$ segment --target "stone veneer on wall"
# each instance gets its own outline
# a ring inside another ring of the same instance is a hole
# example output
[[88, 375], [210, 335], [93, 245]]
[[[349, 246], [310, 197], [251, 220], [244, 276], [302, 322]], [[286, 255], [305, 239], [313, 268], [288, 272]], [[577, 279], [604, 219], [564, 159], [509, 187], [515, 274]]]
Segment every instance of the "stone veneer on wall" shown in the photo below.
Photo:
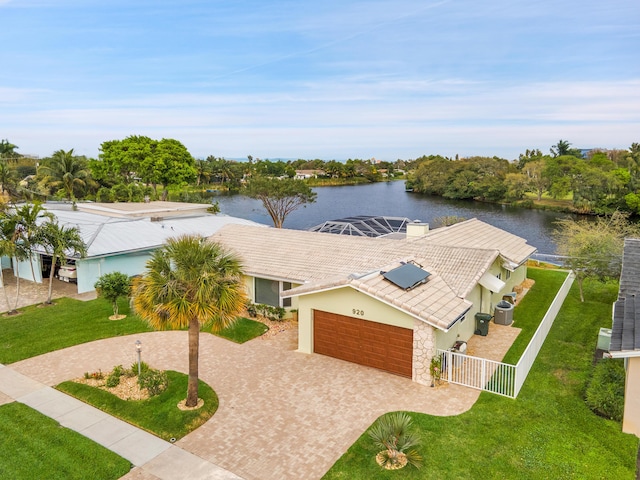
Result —
[[435, 340], [435, 333], [433, 327], [419, 320], [414, 319], [413, 336], [413, 372], [412, 377], [415, 382], [426, 385], [431, 385], [430, 363], [432, 358], [435, 354], [436, 349]]

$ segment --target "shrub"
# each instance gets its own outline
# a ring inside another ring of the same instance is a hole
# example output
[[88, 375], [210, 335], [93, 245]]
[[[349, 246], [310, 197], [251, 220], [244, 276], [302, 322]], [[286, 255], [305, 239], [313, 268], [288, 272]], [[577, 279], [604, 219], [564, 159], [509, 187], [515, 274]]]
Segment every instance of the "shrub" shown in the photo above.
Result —
[[144, 192], [142, 188], [138, 185], [136, 184], [130, 184], [128, 188], [129, 188], [129, 195], [130, 201], [135, 202], [142, 202], [144, 198]]
[[587, 405], [597, 414], [610, 419], [618, 421], [622, 420], [624, 405], [624, 392], [625, 372], [623, 360], [619, 359], [605, 359], [598, 362], [594, 368], [586, 389], [585, 397]]
[[402, 458], [406, 457], [406, 463], [409, 463], [418, 468], [422, 465], [422, 457], [413, 447], [419, 446], [420, 440], [419, 435], [412, 430], [411, 425], [412, 419], [406, 412], [392, 412], [379, 417], [368, 432], [373, 441], [375, 446], [383, 449], [381, 466], [390, 469], [398, 468], [405, 465], [400, 463]]
[[98, 191], [96, 195], [96, 200], [99, 202], [105, 203], [109, 203], [113, 202], [113, 197], [112, 193], [110, 189], [105, 187], [101, 187]]
[[[148, 371], [150, 370], [150, 366], [145, 362], [143, 361], [141, 362], [140, 363], [140, 370], [141, 374], [143, 374]], [[133, 374], [133, 376], [137, 375], [139, 366], [137, 361], [131, 365], [130, 370]]]
[[91, 379], [100, 380], [104, 378], [104, 375], [101, 370], [97, 370], [99, 371], [91, 372], [85, 372], [84, 374], [84, 378], [87, 379]]
[[106, 387], [110, 388], [114, 388], [120, 384], [120, 375], [114, 374], [116, 372], [112, 372], [107, 378], [105, 383]]
[[138, 379], [138, 383], [141, 389], [146, 388], [150, 396], [155, 396], [163, 392], [167, 387], [168, 381], [166, 372], [148, 368], [147, 370], [142, 372]]
[[286, 313], [285, 309], [281, 307], [275, 307], [270, 305], [262, 304], [254, 304], [247, 307], [248, 314], [253, 317], [259, 315], [269, 319], [273, 321], [282, 321]]
[[130, 199], [130, 192], [128, 186], [124, 184], [116, 184], [111, 188], [113, 198], [117, 202], [128, 202]]
[[125, 372], [125, 368], [121, 365], [117, 365], [112, 371], [107, 378], [105, 383], [106, 387], [111, 388], [116, 387], [120, 382], [120, 378]]
[[113, 314], [117, 316], [118, 314], [118, 299], [121, 297], [129, 296], [131, 291], [131, 280], [129, 276], [120, 272], [111, 272], [102, 275], [94, 285], [98, 295], [106, 299], [112, 303], [113, 310]]

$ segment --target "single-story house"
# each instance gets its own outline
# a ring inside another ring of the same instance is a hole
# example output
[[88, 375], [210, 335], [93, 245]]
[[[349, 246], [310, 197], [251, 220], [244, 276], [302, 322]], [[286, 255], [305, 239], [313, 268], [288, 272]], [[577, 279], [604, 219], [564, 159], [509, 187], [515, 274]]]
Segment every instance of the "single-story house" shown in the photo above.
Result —
[[310, 169], [306, 170], [295, 170], [295, 179], [305, 179], [316, 178], [319, 176], [325, 175], [325, 171], [324, 170], [316, 169]]
[[640, 239], [626, 238], [624, 245], [624, 251], [618, 298], [613, 307], [613, 322], [609, 352], [613, 358], [624, 358], [626, 371], [624, 399], [625, 397], [622, 431], [640, 436]]
[[[196, 234], [208, 237], [225, 225], [233, 223], [261, 228], [267, 227], [248, 220], [218, 214], [214, 215], [205, 212], [210, 205], [170, 202], [150, 202], [148, 203], [101, 203], [79, 204], [74, 208], [68, 204], [44, 204], [46, 210], [54, 214], [60, 225], [77, 227], [87, 247], [87, 255], [83, 258], [70, 256], [65, 259], [67, 264], [76, 266], [78, 294], [95, 290], [94, 285], [100, 276], [106, 273], [117, 271], [130, 275], [142, 274], [153, 251], [165, 244], [168, 238], [186, 234]], [[43, 278], [48, 278], [51, 266], [51, 256], [42, 248], [37, 248], [33, 258], [35, 279], [28, 261], [20, 262], [13, 266], [14, 272], [25, 279], [41, 283]]]
[[523, 239], [473, 218], [451, 226], [430, 231], [427, 224], [415, 223], [408, 225], [405, 239], [371, 238], [282, 229], [264, 229], [253, 226], [232, 224], [223, 227], [210, 237], [234, 250], [243, 260], [248, 296], [254, 301], [298, 310], [298, 352], [319, 353], [373, 367], [408, 377], [419, 383], [431, 384], [430, 363], [437, 349], [447, 349], [459, 340], [467, 341], [475, 332], [475, 313], [492, 313], [496, 303], [526, 279], [526, 261], [536, 250]]

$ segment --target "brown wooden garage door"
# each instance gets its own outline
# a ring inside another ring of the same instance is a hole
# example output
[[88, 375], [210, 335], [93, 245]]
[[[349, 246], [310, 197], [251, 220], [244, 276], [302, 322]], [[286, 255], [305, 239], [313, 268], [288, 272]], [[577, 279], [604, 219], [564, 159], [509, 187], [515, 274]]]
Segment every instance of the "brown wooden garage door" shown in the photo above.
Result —
[[362, 319], [315, 310], [314, 315], [314, 352], [359, 364], [368, 366], [411, 378], [412, 374], [413, 339], [413, 331], [409, 329], [367, 321]]

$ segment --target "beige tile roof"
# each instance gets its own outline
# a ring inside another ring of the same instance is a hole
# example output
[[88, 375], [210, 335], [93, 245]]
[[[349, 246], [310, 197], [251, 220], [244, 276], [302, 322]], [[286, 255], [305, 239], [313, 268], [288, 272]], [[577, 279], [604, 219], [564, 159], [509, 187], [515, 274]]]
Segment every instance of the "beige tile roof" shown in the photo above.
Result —
[[[521, 252], [536, 250], [527, 246], [525, 240], [493, 227], [487, 231], [484, 223], [476, 220], [464, 222], [464, 229], [448, 229], [447, 235], [427, 235], [406, 240], [345, 236], [296, 230], [265, 228], [240, 225], [229, 225], [222, 228], [210, 238], [228, 246], [242, 257], [245, 271], [248, 275], [291, 281], [303, 285], [288, 292], [295, 295], [349, 286], [396, 307], [441, 329], [445, 329], [469, 308], [470, 304], [464, 299], [502, 252], [485, 244], [473, 247], [465, 244], [463, 234], [474, 238], [488, 233], [497, 243]], [[432, 274], [427, 282], [407, 292], [384, 279], [379, 272], [391, 269], [390, 265], [398, 265], [402, 262], [414, 261]], [[507, 258], [512, 261], [518, 258], [509, 249]], [[469, 233], [470, 226], [478, 233]]]
[[527, 244], [525, 239], [483, 222], [477, 219], [471, 219], [451, 226], [435, 229], [429, 232], [423, 237], [431, 244], [472, 248], [498, 250], [503, 257], [509, 261], [518, 265], [525, 261], [535, 252], [536, 248]]
[[[381, 275], [379, 270], [363, 277], [345, 277], [329, 279], [298, 287], [287, 292], [290, 296], [303, 295], [336, 288], [351, 287], [361, 292], [377, 299], [445, 331], [472, 306], [470, 302], [456, 295], [442, 278], [436, 274], [429, 275], [427, 282], [409, 290], [403, 290], [387, 280]], [[402, 265], [401, 261], [384, 266], [383, 271], [389, 271]], [[424, 259], [417, 259], [417, 261], [424, 261]]]

